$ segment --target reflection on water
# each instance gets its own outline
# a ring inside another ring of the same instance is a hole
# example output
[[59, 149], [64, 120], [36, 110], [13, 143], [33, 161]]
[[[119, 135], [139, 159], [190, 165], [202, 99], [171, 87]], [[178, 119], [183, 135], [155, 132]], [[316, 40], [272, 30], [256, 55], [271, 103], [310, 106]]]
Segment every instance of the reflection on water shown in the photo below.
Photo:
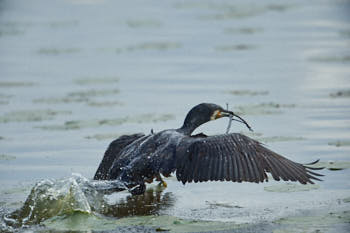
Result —
[[163, 193], [162, 187], [153, 188], [147, 189], [144, 195], [133, 196], [129, 194], [127, 197], [120, 199], [114, 204], [105, 204], [101, 211], [104, 215], [118, 217], [140, 216], [151, 215], [155, 215], [159, 214], [159, 211], [166, 209], [174, 205], [175, 199], [173, 194], [169, 192]]

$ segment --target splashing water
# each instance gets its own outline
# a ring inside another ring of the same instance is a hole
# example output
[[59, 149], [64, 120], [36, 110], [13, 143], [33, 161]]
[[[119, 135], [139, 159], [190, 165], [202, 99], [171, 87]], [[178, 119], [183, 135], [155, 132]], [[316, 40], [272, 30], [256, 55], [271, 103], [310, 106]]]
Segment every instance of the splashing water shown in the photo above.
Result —
[[19, 209], [10, 214], [4, 216], [4, 221], [8, 226], [19, 227], [26, 225], [37, 224], [55, 216], [67, 215], [75, 213], [81, 213], [90, 214], [94, 211], [99, 212], [104, 205], [104, 200], [103, 196], [110, 191], [116, 191], [125, 189], [124, 185], [117, 181], [90, 181], [79, 174], [74, 174], [70, 177], [58, 180], [46, 179], [39, 182], [33, 187], [23, 206]]

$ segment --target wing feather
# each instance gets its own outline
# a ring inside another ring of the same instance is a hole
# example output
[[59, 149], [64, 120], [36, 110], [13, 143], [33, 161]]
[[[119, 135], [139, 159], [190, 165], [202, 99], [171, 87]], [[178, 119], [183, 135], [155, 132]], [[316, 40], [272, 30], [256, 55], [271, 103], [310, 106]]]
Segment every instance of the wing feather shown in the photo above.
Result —
[[205, 157], [204, 147], [200, 147], [200, 150], [198, 151], [199, 157], [198, 155], [198, 160], [196, 162], [196, 166], [193, 172], [194, 182], [196, 183], [200, 181], [200, 176], [204, 169], [203, 164]]
[[223, 181], [224, 181], [226, 174], [226, 164], [227, 162], [226, 155], [222, 150], [220, 145], [216, 145], [217, 149], [218, 149], [220, 154], [221, 154], [221, 159], [219, 164], [218, 175], [218, 180]]
[[230, 156], [232, 160], [233, 172], [234, 174], [233, 175], [234, 179], [233, 177], [232, 181], [237, 182], [239, 181], [239, 169], [238, 165], [237, 156], [233, 156], [235, 155], [231, 152], [230, 151]]
[[314, 182], [311, 180], [321, 180], [316, 176], [323, 176], [310, 170], [314, 169], [292, 161], [268, 149], [263, 146], [258, 142], [242, 134], [233, 133], [229, 134], [207, 137], [188, 137], [186, 142], [188, 146], [187, 152], [177, 155], [177, 160], [175, 169], [178, 180], [184, 183], [188, 182], [219, 181], [229, 181], [240, 182], [244, 181], [260, 183], [268, 179], [267, 172], [269, 172], [275, 180], [298, 181], [303, 184]]
[[252, 158], [257, 155], [256, 154], [254, 150], [251, 150], [251, 154], [249, 155], [249, 159], [252, 165], [254, 173], [254, 178], [253, 182], [258, 183], [259, 183], [259, 181], [263, 182], [263, 176], [261, 168], [260, 170], [256, 163], [254, 159]]
[[[232, 158], [232, 157], [229, 153], [227, 156], [227, 169], [228, 171], [226, 177], [226, 181], [234, 180], [233, 173]], [[226, 148], [226, 145], [225, 146]]]
[[[197, 173], [198, 169], [198, 160], [199, 156], [195, 156], [191, 158], [193, 159], [191, 164], [190, 165], [189, 167], [188, 165], [189, 170], [189, 174], [187, 175], [187, 179], [185, 179], [189, 182], [191, 182], [193, 179], [195, 174]], [[195, 153], [196, 153], [196, 151], [192, 152]]]

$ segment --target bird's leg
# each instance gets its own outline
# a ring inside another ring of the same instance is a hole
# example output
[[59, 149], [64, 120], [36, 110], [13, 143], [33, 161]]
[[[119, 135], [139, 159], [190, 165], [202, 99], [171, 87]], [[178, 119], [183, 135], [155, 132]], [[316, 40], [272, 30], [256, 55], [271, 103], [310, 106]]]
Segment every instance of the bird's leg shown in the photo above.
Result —
[[140, 183], [140, 184], [133, 188], [129, 189], [129, 192], [133, 195], [141, 195], [145, 193], [146, 187], [145, 183]]
[[159, 185], [164, 185], [162, 186], [166, 188], [167, 187], [167, 183], [163, 180], [160, 174], [159, 173], [156, 177], [156, 181], [160, 181]]

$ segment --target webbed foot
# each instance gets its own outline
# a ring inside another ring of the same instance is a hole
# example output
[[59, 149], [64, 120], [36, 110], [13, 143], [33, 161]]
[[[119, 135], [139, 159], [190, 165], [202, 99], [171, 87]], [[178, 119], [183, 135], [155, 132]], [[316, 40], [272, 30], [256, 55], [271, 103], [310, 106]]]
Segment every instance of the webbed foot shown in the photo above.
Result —
[[141, 184], [140, 184], [137, 186], [131, 189], [129, 189], [129, 192], [133, 195], [140, 195], [144, 194], [146, 189], [146, 185], [143, 183]]
[[159, 181], [161, 182], [157, 185], [162, 186], [166, 188], [167, 187], [167, 183], [163, 180], [160, 174], [158, 174], [156, 178], [157, 181]]

